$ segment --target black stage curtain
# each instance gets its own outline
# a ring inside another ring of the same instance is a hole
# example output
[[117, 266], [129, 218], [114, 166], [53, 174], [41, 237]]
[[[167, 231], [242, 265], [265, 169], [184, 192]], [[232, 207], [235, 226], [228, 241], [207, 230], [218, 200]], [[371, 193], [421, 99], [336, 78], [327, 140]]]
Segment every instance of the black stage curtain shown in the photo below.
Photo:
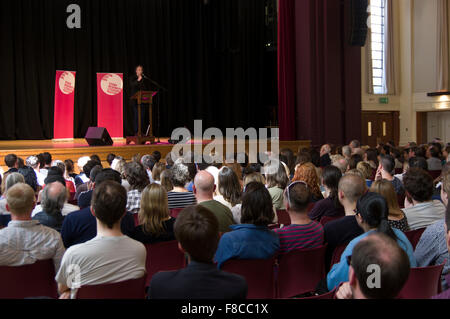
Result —
[[[55, 70], [77, 70], [75, 105], [75, 137], [84, 137], [88, 127], [97, 124], [96, 72], [124, 72], [126, 88], [129, 75], [134, 74], [134, 65], [143, 64], [148, 75], [169, 90], [160, 96], [161, 120], [160, 136], [169, 136], [175, 127], [192, 127], [194, 119], [203, 119], [205, 127], [264, 127], [270, 115], [263, 111], [266, 105], [264, 87], [264, 68], [274, 68], [264, 64], [265, 13], [264, 1], [260, 0], [8, 0], [2, 0], [0, 6], [0, 77], [0, 139], [48, 139], [53, 137], [53, 115]], [[66, 25], [66, 7], [72, 3], [80, 4], [82, 12], [82, 29], [69, 30]], [[126, 90], [124, 100], [125, 134], [131, 135], [133, 118]]]

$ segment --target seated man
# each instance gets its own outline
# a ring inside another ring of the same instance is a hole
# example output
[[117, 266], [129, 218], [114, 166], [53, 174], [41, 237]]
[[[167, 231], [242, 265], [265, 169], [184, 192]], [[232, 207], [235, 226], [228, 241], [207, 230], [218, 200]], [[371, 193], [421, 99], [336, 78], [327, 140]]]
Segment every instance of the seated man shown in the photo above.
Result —
[[7, 167], [8, 167], [8, 171], [7, 171], [3, 174], [15, 173], [13, 172], [18, 172], [18, 159], [17, 155], [13, 154], [9, 154], [5, 156], [4, 161]]
[[47, 226], [54, 229], [59, 232], [62, 226], [64, 218], [62, 211], [67, 199], [67, 191], [64, 185], [59, 182], [55, 182], [47, 185], [44, 189], [41, 194], [41, 203], [42, 211], [36, 214], [32, 219], [39, 221], [43, 225]]
[[210, 210], [215, 215], [219, 222], [219, 232], [225, 233], [231, 231], [230, 226], [234, 224], [233, 215], [231, 211], [228, 207], [217, 201], [213, 199], [215, 190], [214, 178], [209, 172], [205, 171], [201, 171], [195, 176], [194, 185], [194, 193], [198, 204]]
[[[73, 245], [80, 244], [92, 239], [96, 236], [96, 220], [91, 212], [90, 207], [88, 207], [79, 211], [73, 212], [66, 216], [62, 225], [61, 234], [65, 247], [68, 248]], [[121, 178], [119, 173], [109, 168], [102, 171], [96, 175], [95, 182], [92, 186], [94, 190], [104, 182], [109, 181], [115, 181], [120, 184]], [[134, 231], [135, 224], [133, 216], [131, 214], [127, 213], [123, 219], [121, 224], [123, 233], [127, 235]]]
[[11, 214], [12, 220], [7, 227], [0, 230], [0, 250], [1, 252], [0, 265], [5, 266], [18, 266], [32, 264], [39, 260], [53, 259], [56, 272], [58, 270], [65, 250], [59, 233], [51, 228], [42, 225], [37, 221], [31, 219], [31, 213], [35, 205], [35, 193], [31, 187], [23, 183], [19, 183], [9, 188], [6, 197], [7, 202], [6, 208]]
[[338, 194], [339, 200], [345, 211], [345, 217], [328, 223], [324, 227], [324, 232], [325, 242], [327, 242], [326, 265], [330, 265], [333, 253], [336, 248], [342, 245], [345, 245], [355, 238], [361, 235], [363, 232], [356, 219], [356, 214], [355, 212], [358, 200], [366, 192], [366, 183], [364, 179], [356, 175], [345, 175], [340, 180], [338, 188]]
[[[359, 242], [354, 249], [351, 258], [349, 258], [349, 282], [342, 284], [335, 296], [339, 299], [395, 299], [401, 291], [407, 281], [410, 271], [410, 265], [408, 257], [404, 250], [392, 239], [381, 233], [374, 233]], [[372, 278], [377, 270], [374, 265], [379, 266], [379, 278]]]
[[425, 170], [418, 168], [410, 168], [404, 176], [403, 182], [406, 192], [405, 208], [403, 210], [407, 218], [411, 230], [415, 230], [427, 227], [445, 217], [445, 207], [440, 201], [432, 200], [433, 190], [434, 186], [432, 177]]
[[153, 276], [148, 295], [150, 299], [245, 299], [247, 295], [247, 285], [245, 279], [237, 275], [225, 272], [217, 269], [213, 262], [214, 255], [218, 246], [219, 238], [219, 224], [217, 218], [207, 209], [200, 205], [185, 208], [180, 214], [175, 224], [175, 235], [179, 243], [179, 247], [182, 252], [187, 254], [189, 258], [189, 265], [182, 270], [169, 272], [161, 272]]
[[126, 190], [119, 183], [112, 181], [106, 181], [95, 189], [92, 198], [91, 212], [95, 217], [97, 225], [97, 237], [85, 243], [73, 246], [66, 251], [62, 260], [60, 268], [56, 276], [59, 291], [63, 300], [69, 298], [71, 290], [87, 285], [96, 285], [119, 282], [141, 278], [145, 275], [146, 251], [144, 245], [124, 235], [121, 231], [121, 221], [126, 213], [126, 205], [127, 197]]
[[306, 249], [313, 248], [317, 248], [323, 245], [324, 241], [324, 233], [322, 225], [312, 220], [308, 217], [308, 208], [310, 201], [310, 192], [307, 186], [300, 181], [289, 186], [284, 194], [284, 198], [286, 209], [291, 219], [291, 225], [275, 230], [275, 232], [279, 235], [280, 243], [279, 253], [284, 254], [294, 250]]
[[398, 178], [394, 176], [395, 172], [395, 159], [390, 155], [385, 155], [381, 157], [381, 158], [378, 170], [376, 174], [376, 180], [384, 179], [390, 181], [394, 187], [394, 189], [397, 195], [404, 196], [405, 192], [402, 182]]

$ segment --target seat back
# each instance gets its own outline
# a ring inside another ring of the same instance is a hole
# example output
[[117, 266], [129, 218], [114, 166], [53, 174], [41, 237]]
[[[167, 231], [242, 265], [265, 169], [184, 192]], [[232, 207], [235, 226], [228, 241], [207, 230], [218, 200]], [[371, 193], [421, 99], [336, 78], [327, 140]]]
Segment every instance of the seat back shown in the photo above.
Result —
[[184, 208], [174, 208], [176, 209], [172, 209], [171, 208], [170, 213], [173, 218], [177, 218], [178, 216]]
[[320, 280], [324, 279], [326, 275], [325, 270], [325, 259], [326, 245], [315, 249], [296, 250], [279, 256], [278, 261], [277, 296], [279, 298], [289, 298], [313, 291], [316, 287]]
[[396, 168], [395, 171], [395, 175], [399, 175], [403, 173], [403, 168]]
[[222, 270], [231, 273], [237, 274], [242, 276], [246, 279], [248, 287], [248, 292], [247, 299], [272, 299], [275, 295], [275, 272], [276, 262], [275, 258], [265, 260], [264, 259], [242, 260], [235, 259], [226, 261], [222, 267]]
[[335, 220], [341, 219], [344, 216], [333, 216], [335, 217], [327, 216], [323, 216], [320, 220], [321, 225], [324, 226], [328, 223]]
[[171, 241], [169, 242], [165, 242], [154, 244], [149, 244], [145, 245], [147, 250], [146, 266], [147, 274], [147, 279], [146, 283], [148, 286], [154, 274], [161, 271], [170, 271], [182, 269], [186, 266], [186, 259], [184, 254], [179, 250], [177, 241]]
[[428, 299], [438, 294], [440, 285], [441, 275], [444, 265], [445, 264], [440, 265], [420, 268], [412, 268], [408, 279], [405, 285], [397, 298], [404, 299]]
[[76, 297], [78, 299], [145, 299], [145, 282], [146, 278], [144, 275], [142, 278], [129, 280], [116, 283], [97, 285], [88, 286], [84, 286], [78, 289]]
[[423, 229], [419, 229], [411, 231], [405, 232], [406, 237], [408, 238], [415, 251], [415, 249], [420, 239], [426, 228], [421, 228]]
[[331, 267], [335, 264], [339, 263], [342, 255], [346, 248], [348, 244], [348, 243], [341, 245], [336, 247], [333, 253], [331, 261]]
[[57, 285], [55, 281], [55, 271], [53, 262], [50, 258], [49, 260], [38, 261], [34, 264], [15, 267], [4, 266], [0, 266], [0, 299], [21, 299], [33, 297], [43, 297], [58, 298]]
[[289, 215], [287, 211], [285, 210], [277, 210], [278, 224], [282, 225], [287, 226], [291, 225], [291, 220]]

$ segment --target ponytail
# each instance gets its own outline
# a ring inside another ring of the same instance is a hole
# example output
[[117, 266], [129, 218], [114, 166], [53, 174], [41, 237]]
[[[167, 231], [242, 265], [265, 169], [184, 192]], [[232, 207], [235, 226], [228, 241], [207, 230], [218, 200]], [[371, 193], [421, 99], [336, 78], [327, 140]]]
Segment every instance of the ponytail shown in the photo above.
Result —
[[398, 240], [398, 238], [395, 233], [392, 229], [387, 219], [382, 219], [377, 229], [377, 231], [386, 235], [396, 241]]

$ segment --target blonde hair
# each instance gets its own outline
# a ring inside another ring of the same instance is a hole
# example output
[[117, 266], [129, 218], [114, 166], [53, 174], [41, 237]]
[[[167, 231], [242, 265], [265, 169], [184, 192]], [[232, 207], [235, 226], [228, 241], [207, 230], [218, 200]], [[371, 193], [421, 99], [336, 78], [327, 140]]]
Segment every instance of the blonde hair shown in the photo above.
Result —
[[168, 206], [168, 196], [166, 190], [160, 184], [150, 184], [143, 190], [141, 198], [141, 205], [139, 213], [139, 221], [142, 226], [144, 233], [151, 234], [158, 236], [165, 232], [164, 222], [170, 218], [170, 214]]
[[372, 168], [369, 163], [365, 162], [359, 162], [357, 165], [357, 170], [361, 172], [366, 180], [371, 179], [372, 175]]
[[28, 185], [24, 183], [18, 183], [13, 186], [9, 188], [6, 194], [6, 200], [9, 207], [11, 213], [19, 215], [31, 214], [32, 210], [33, 210], [36, 199], [34, 190]]
[[400, 218], [405, 217], [399, 205], [396, 193], [394, 187], [390, 181], [384, 179], [382, 180], [378, 180], [373, 183], [370, 189], [371, 192], [377, 193], [384, 197], [387, 202], [389, 210], [389, 215], [395, 217]]
[[253, 182], [258, 182], [264, 184], [266, 183], [264, 176], [258, 172], [256, 172], [249, 174], [245, 175], [244, 182], [244, 186], [245, 186]]
[[161, 163], [156, 163], [153, 168], [152, 172], [152, 176], [153, 180], [158, 181], [162, 180], [161, 179], [161, 174], [166, 168], [165, 164]]

